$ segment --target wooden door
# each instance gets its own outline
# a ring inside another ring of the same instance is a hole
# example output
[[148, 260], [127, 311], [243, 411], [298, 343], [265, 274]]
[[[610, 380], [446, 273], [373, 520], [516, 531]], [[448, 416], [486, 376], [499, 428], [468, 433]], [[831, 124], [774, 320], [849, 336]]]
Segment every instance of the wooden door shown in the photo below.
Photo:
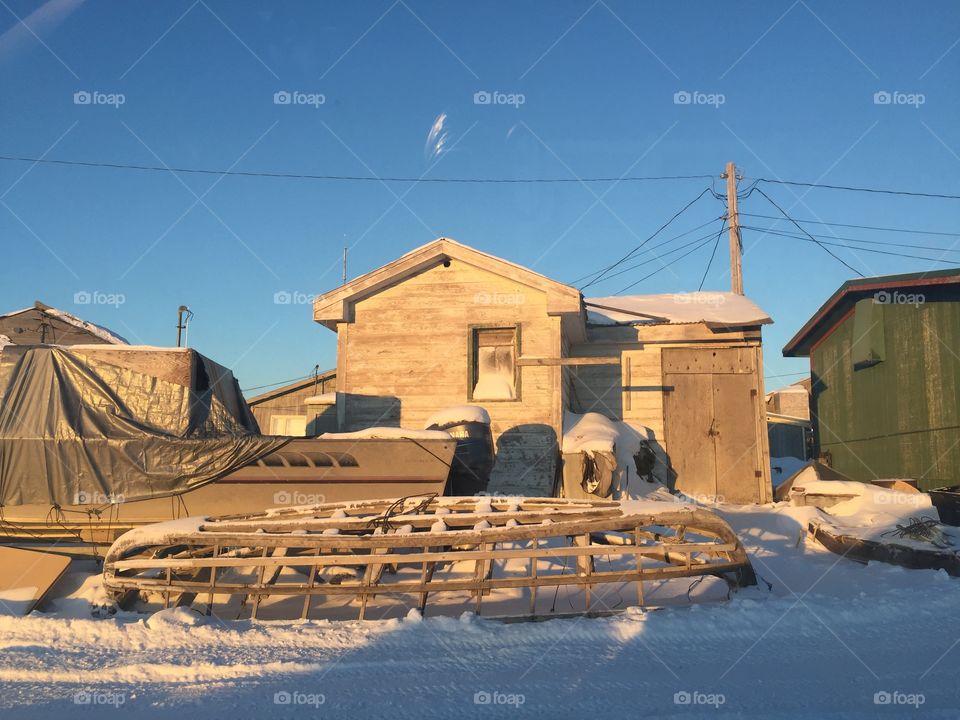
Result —
[[766, 500], [763, 483], [767, 473], [763, 472], [764, 453], [760, 435], [760, 415], [757, 354], [753, 348], [665, 348], [662, 355], [663, 381], [665, 388], [664, 413], [664, 438], [670, 463], [676, 478], [676, 488], [689, 495], [713, 497], [732, 503], [762, 502]]

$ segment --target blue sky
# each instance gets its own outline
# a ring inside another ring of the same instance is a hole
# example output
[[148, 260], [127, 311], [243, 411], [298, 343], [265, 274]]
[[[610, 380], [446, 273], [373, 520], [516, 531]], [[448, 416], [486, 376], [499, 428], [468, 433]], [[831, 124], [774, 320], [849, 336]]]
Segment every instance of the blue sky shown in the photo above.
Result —
[[[318, 174], [415, 177], [570, 178], [697, 174], [718, 175], [731, 159], [745, 176], [960, 194], [960, 3], [844, 2], [654, 3], [373, 1], [358, 3], [3, 1], [0, 8], [0, 154], [126, 164]], [[140, 343], [172, 345], [177, 305], [194, 309], [189, 343], [234, 370], [245, 388], [286, 380], [335, 365], [335, 334], [312, 323], [309, 304], [295, 302], [339, 285], [342, 246], [350, 246], [349, 275], [364, 273], [442, 234], [568, 282], [621, 257], [710, 184], [705, 180], [592, 184], [484, 185], [341, 182], [160, 173], [0, 162], [0, 226], [6, 257], [0, 269], [2, 308], [15, 310], [37, 299], [79, 314]], [[746, 293], [775, 318], [765, 335], [768, 388], [794, 380], [806, 364], [781, 358], [780, 348], [851, 272], [811, 243], [744, 230]], [[795, 218], [960, 232], [960, 202], [762, 185]], [[711, 252], [708, 245], [635, 287], [633, 293], [696, 290]], [[940, 269], [948, 264], [832, 249], [866, 275]], [[662, 240], [721, 216], [723, 205], [708, 194], [672, 225]], [[832, 228], [839, 236], [947, 247], [957, 239]], [[642, 267], [589, 289], [591, 294], [612, 294], [662, 265], [649, 253]], [[704, 288], [729, 288], [724, 238]], [[522, 95], [522, 104], [475, 104], [476, 92]], [[777, 214], [756, 192], [741, 202], [741, 213]], [[913, 103], [875, 104], [874, 94], [883, 91], [915, 96]], [[713, 104], [676, 104], [678, 91], [717, 97]], [[444, 115], [441, 150], [427, 143], [429, 130]], [[907, 249], [912, 254], [960, 261], [958, 253]], [[77, 305], [75, 293], [100, 293], [101, 304]], [[275, 104], [277, 92], [299, 92], [302, 103]], [[773, 227], [769, 219], [743, 218], [750, 226]], [[276, 304], [277, 292], [291, 293], [295, 303]], [[74, 94], [86, 92], [94, 101], [78, 105]]]

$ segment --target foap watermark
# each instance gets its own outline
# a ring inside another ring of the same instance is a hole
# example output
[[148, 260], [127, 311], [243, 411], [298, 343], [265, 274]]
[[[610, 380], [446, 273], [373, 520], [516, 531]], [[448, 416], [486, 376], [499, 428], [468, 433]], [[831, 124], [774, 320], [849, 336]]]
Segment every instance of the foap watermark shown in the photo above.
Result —
[[517, 708], [525, 704], [525, 695], [517, 693], [506, 693], [498, 691], [476, 691], [473, 697], [473, 704], [478, 705], [509, 706]]
[[274, 494], [273, 499], [274, 504], [278, 506], [283, 505], [311, 505], [322, 504], [326, 502], [325, 495], [321, 493], [306, 493], [295, 491], [279, 491]]
[[488, 91], [482, 90], [474, 93], [472, 102], [476, 105], [502, 105], [511, 106], [518, 109], [521, 105], [525, 104], [526, 100], [524, 93], [506, 93], [499, 91]]
[[525, 304], [525, 294], [517, 292], [510, 293], [496, 292], [490, 293], [481, 291], [474, 295], [474, 304], [481, 305], [514, 306]]
[[874, 294], [873, 298], [874, 304], [893, 305], [912, 305], [916, 307], [925, 303], [925, 295], [918, 293], [906, 293], [895, 290], [891, 292], [883, 290]]
[[73, 298], [74, 305], [108, 305], [118, 307], [126, 302], [126, 296], [122, 293], [109, 293], [98, 291], [93, 291], [81, 290], [74, 293]]
[[704, 105], [718, 108], [726, 102], [725, 94], [719, 93], [709, 93], [696, 90], [692, 91], [681, 90], [674, 93], [672, 102], [676, 105]]
[[125, 498], [123, 494], [107, 493], [103, 493], [99, 491], [79, 491], [74, 494], [74, 505], [94, 505], [121, 504], [125, 502]]
[[718, 307], [722, 305], [726, 302], [727, 298], [723, 293], [705, 292], [699, 292], [695, 293], [677, 293], [673, 294], [672, 299], [676, 304], [691, 305], [703, 305], [713, 307]]
[[921, 693], [907, 693], [896, 690], [890, 691], [881, 691], [874, 693], [873, 699], [874, 705], [911, 706], [917, 709], [925, 703], [925, 695]]
[[274, 304], [281, 305], [297, 305], [312, 304], [318, 295], [310, 294], [297, 291], [290, 291], [282, 290], [274, 293], [273, 298]]
[[109, 690], [80, 689], [73, 694], [73, 704], [78, 705], [105, 706], [112, 706], [118, 708], [126, 702], [126, 693], [117, 691]]
[[290, 91], [282, 90], [273, 93], [273, 104], [278, 105], [305, 106], [309, 106], [316, 109], [327, 102], [324, 93], [309, 93], [296, 90]]
[[873, 104], [878, 105], [910, 106], [917, 109], [927, 101], [923, 93], [910, 93], [893, 90], [893, 91], [881, 90], [874, 93], [873, 98]]
[[116, 109], [125, 104], [126, 100], [124, 93], [106, 93], [95, 90], [93, 91], [81, 90], [73, 93], [73, 104], [78, 105], [103, 106], [109, 106]]
[[312, 706], [316, 708], [325, 703], [325, 695], [321, 693], [306, 693], [298, 691], [287, 691], [285, 690], [274, 693], [273, 698], [274, 705]]
[[673, 700], [675, 705], [684, 705], [709, 706], [718, 708], [726, 702], [725, 694], [717, 693], [705, 693], [697, 690], [691, 691], [684, 690], [674, 693]]

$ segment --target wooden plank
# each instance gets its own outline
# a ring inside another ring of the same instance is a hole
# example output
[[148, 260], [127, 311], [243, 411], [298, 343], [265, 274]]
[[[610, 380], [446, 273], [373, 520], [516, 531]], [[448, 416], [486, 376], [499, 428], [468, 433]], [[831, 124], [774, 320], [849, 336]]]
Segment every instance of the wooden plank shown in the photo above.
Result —
[[538, 357], [522, 357], [518, 359], [517, 364], [521, 366], [573, 366], [596, 365], [620, 365], [620, 356], [607, 356], [605, 357], [556, 357], [552, 358]]

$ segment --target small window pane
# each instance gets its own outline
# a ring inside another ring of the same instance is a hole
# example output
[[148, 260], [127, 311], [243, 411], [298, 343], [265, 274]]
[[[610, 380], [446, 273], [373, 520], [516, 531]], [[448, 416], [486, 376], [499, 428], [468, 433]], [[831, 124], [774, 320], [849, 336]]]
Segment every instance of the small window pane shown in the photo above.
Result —
[[511, 329], [476, 330], [475, 337], [475, 372], [473, 398], [480, 400], [508, 400], [516, 398], [516, 331]]

